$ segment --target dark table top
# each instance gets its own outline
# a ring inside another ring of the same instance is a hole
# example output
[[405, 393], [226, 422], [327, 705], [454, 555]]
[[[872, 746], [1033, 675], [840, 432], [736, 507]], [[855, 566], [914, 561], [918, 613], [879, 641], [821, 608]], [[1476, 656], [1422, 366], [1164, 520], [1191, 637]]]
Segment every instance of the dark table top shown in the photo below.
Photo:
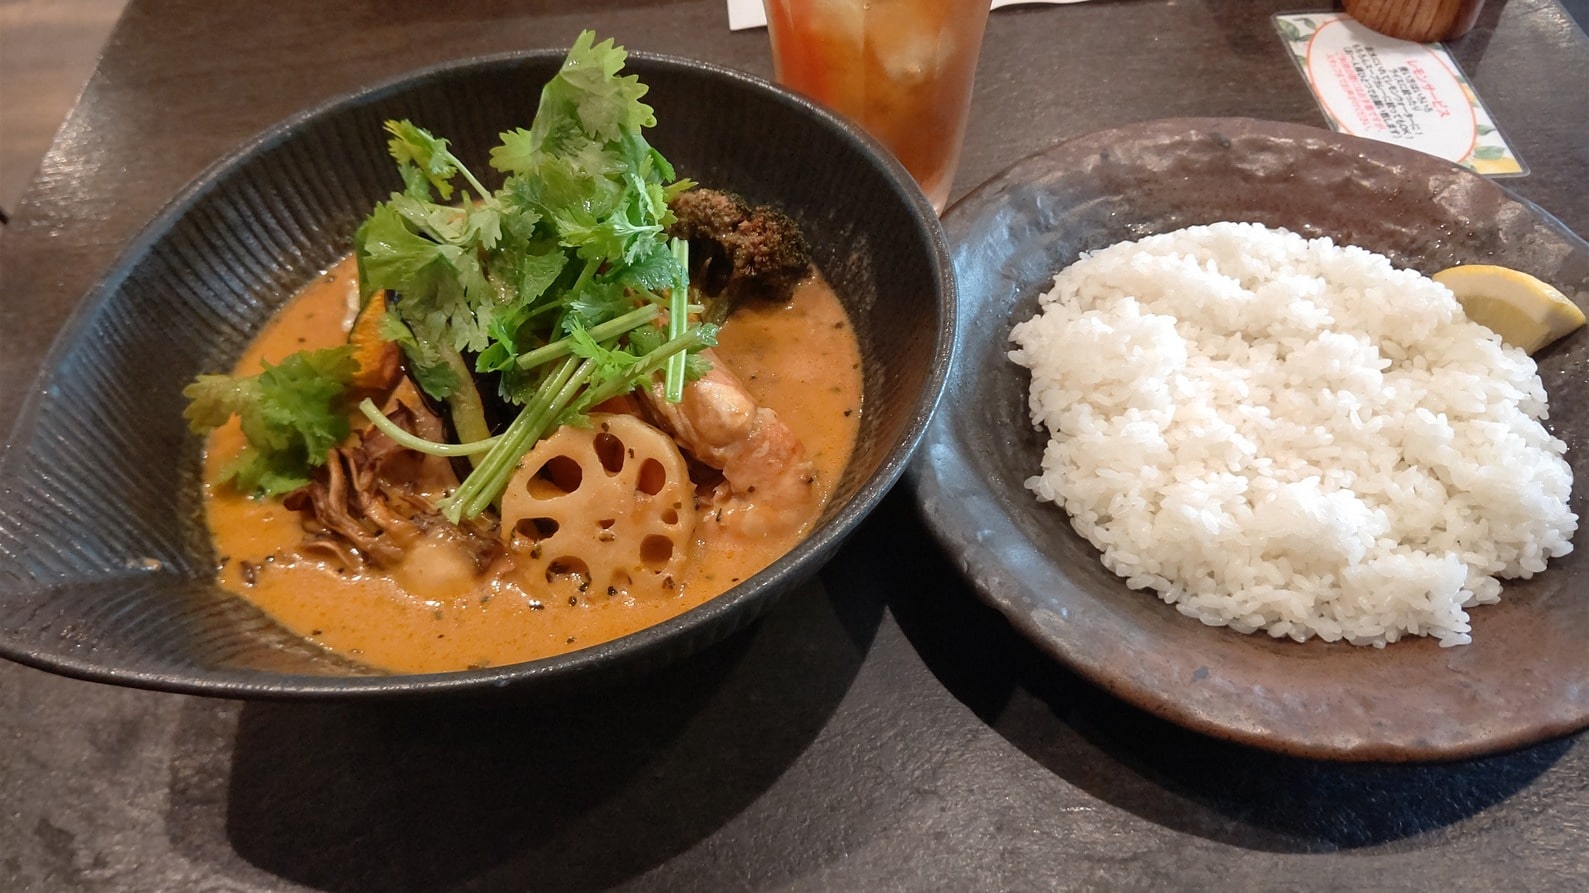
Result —
[[[747, 632], [653, 678], [575, 702], [421, 706], [242, 703], [124, 690], [0, 664], [0, 890], [318, 890], [343, 891], [583, 889], [1582, 889], [1589, 878], [1589, 742], [1580, 735], [1485, 759], [1421, 766], [1337, 765], [1277, 756], [1187, 733], [1119, 702], [1044, 658], [977, 599], [930, 544], [906, 492], [897, 490], [821, 575]], [[0, 241], [0, 414], [8, 426], [53, 332], [144, 223], [192, 177], [277, 120], [351, 89], [448, 58], [566, 44], [585, 26], [635, 49], [694, 56], [765, 75], [771, 70], [764, 31], [729, 33], [721, 0], [530, 0], [439, 3], [416, 0], [274, 0], [267, 4], [132, 0], [94, 75]], [[1097, 0], [1086, 5], [1003, 9], [989, 24], [959, 192], [1063, 137], [1155, 117], [1240, 115], [1322, 125], [1323, 119], [1279, 42], [1269, 15], [1309, 7], [1289, 0]], [[1506, 185], [1589, 234], [1589, 43], [1553, 0], [1490, 0], [1477, 29], [1452, 49], [1532, 173]], [[879, 566], [877, 554], [917, 555], [903, 568]]]

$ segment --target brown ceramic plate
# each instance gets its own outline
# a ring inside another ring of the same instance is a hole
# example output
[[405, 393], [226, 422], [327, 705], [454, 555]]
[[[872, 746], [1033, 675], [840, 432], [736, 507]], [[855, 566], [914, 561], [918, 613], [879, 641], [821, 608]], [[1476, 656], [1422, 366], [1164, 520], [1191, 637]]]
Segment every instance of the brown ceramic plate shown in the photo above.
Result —
[[[1500, 262], [1551, 281], [1582, 305], [1589, 302], [1589, 246], [1544, 212], [1467, 170], [1422, 154], [1308, 127], [1238, 119], [1183, 119], [1145, 123], [1068, 141], [1018, 163], [954, 206], [945, 217], [962, 297], [955, 363], [944, 402], [908, 472], [925, 520], [982, 595], [1046, 651], [1130, 703], [1211, 735], [1303, 756], [1353, 760], [1446, 759], [1495, 752], [1589, 726], [1589, 561], [1579, 549], [1531, 580], [1507, 583], [1501, 604], [1473, 609], [1474, 644], [1446, 649], [1423, 637], [1378, 650], [1316, 641], [1302, 644], [1204, 626], [1107, 572], [1094, 548], [1074, 532], [1062, 510], [1031, 497], [1021, 483], [1039, 468], [1043, 441], [1026, 416], [1028, 375], [1005, 357], [1011, 325], [1030, 316], [1053, 274], [1084, 252], [1130, 238], [1221, 220], [1256, 221], [1363, 246], [1426, 273], [1460, 262]], [[1582, 383], [1589, 347], [1588, 329], [1571, 336], [1537, 357], [1552, 402], [1550, 428], [1566, 442], [1578, 485], [1571, 506], [1581, 516], [1589, 460], [1580, 446], [1589, 430]]]

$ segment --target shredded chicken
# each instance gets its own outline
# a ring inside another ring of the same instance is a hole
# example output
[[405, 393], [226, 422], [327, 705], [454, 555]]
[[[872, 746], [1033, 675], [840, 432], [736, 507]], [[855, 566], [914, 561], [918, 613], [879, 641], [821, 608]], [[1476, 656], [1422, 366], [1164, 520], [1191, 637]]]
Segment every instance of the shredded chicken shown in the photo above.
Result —
[[[387, 569], [400, 564], [421, 540], [437, 538], [470, 555], [477, 572], [485, 572], [495, 561], [506, 560], [504, 549], [491, 524], [477, 520], [454, 526], [439, 514], [430, 498], [458, 486], [447, 459], [425, 455], [402, 446], [372, 426], [361, 433], [359, 443], [333, 449], [316, 480], [284, 497], [284, 506], [300, 513], [307, 538], [301, 550], [337, 561], [351, 569], [368, 564]], [[397, 426], [428, 440], [442, 440], [442, 421], [422, 406], [418, 410], [401, 401], [387, 415]]]

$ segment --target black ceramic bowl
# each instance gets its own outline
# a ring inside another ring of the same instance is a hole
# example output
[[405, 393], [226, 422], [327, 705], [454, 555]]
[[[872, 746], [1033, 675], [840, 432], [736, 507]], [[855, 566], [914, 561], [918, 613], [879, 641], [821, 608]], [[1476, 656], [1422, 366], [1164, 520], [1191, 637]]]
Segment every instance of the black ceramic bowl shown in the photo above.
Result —
[[822, 269], [849, 310], [864, 353], [865, 410], [858, 447], [819, 525], [797, 549], [731, 591], [662, 625], [562, 656], [485, 670], [406, 676], [378, 675], [318, 651], [212, 583], [217, 559], [203, 523], [199, 479], [201, 441], [184, 427], [182, 388], [197, 373], [229, 368], [249, 340], [292, 292], [349, 251], [351, 234], [373, 204], [400, 187], [381, 127], [384, 119], [408, 118], [447, 138], [466, 163], [481, 171], [499, 132], [530, 123], [542, 87], [564, 58], [559, 50], [452, 63], [337, 100], [280, 125], [199, 178], [158, 217], [86, 299], [54, 349], [0, 462], [0, 655], [33, 666], [87, 679], [165, 690], [235, 697], [325, 697], [411, 695], [513, 686], [556, 691], [651, 669], [737, 631], [818, 569], [899, 477], [944, 386], [954, 326], [955, 288], [945, 242], [933, 211], [902, 168], [861, 132], [808, 102], [749, 75], [690, 61], [634, 54], [627, 68], [646, 82], [659, 125], [648, 136], [681, 175], [779, 206], [803, 225]]

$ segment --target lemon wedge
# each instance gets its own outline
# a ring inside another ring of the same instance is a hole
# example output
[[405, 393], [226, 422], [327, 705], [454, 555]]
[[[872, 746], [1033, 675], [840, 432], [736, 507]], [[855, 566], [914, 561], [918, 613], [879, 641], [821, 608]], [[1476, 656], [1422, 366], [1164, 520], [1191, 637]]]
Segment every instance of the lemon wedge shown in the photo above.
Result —
[[1585, 324], [1585, 313], [1559, 290], [1532, 275], [1501, 266], [1473, 264], [1451, 267], [1435, 274], [1430, 278], [1451, 290], [1470, 319], [1495, 331], [1507, 345], [1519, 347], [1532, 354]]

